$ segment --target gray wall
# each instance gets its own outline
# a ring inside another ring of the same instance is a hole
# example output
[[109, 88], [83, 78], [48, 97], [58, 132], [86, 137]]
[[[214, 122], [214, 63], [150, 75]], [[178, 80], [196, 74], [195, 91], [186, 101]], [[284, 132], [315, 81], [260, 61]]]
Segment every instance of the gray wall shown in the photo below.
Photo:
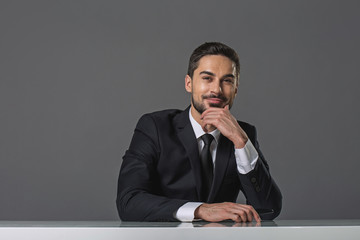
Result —
[[136, 122], [143, 113], [168, 108], [185, 108], [189, 103], [189, 95], [183, 90], [188, 58], [195, 47], [206, 41], [221, 41], [231, 46], [239, 52], [242, 65], [240, 90], [232, 111], [234, 115], [257, 126], [262, 149], [270, 164], [272, 173], [284, 195], [284, 204], [280, 219], [358, 218], [360, 214], [360, 178], [358, 173], [360, 156], [359, 66], [360, 62], [359, 1], [249, 1], [130, 1], [0, 1], [0, 220], [118, 220], [115, 204], [117, 177], [123, 155], [128, 146]]

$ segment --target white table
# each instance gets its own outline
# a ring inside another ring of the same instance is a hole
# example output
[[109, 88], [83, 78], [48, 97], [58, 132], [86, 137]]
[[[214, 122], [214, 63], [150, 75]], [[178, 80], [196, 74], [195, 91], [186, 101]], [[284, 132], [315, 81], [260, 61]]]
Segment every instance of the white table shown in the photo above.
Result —
[[92, 240], [112, 240], [135, 239], [150, 240], [154, 239], [187, 240], [195, 239], [200, 240], [225, 239], [223, 240], [240, 239], [249, 239], [253, 240], [260, 239], [276, 240], [287, 239], [295, 240], [298, 239], [304, 240], [311, 239], [353, 239], [360, 240], [360, 219], [358, 220], [291, 220], [265, 221], [261, 223], [261, 226], [256, 226], [256, 222], [245, 224], [235, 224], [232, 222], [211, 223], [201, 222], [188, 223], [150, 222], [119, 222], [114, 221], [110, 222], [102, 221], [53, 221], [39, 222], [33, 221], [29, 222], [21, 221], [0, 221], [0, 240], [15, 240], [19, 239], [36, 240], [56, 240], [60, 239], [73, 240], [71, 239], [81, 240], [85, 239]]

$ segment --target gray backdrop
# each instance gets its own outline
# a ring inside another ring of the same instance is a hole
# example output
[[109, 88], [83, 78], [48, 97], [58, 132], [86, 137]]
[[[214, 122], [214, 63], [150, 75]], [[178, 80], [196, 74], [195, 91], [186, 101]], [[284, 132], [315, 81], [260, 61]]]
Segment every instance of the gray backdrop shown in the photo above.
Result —
[[240, 89], [232, 112], [238, 118], [256, 125], [262, 149], [270, 164], [272, 173], [283, 193], [283, 209], [279, 219], [360, 218], [359, 138], [359, 83], [360, 1], [286, 1], [93, 1], [2, 1], [0, 8], [0, 220], [118, 220], [115, 204], [117, 178], [123, 155], [129, 144], [136, 122], [143, 113], [169, 108], [186, 108], [189, 103], [189, 95], [185, 92], [184, 83], [188, 59], [193, 49], [205, 41], [222, 41], [238, 51], [242, 63]]

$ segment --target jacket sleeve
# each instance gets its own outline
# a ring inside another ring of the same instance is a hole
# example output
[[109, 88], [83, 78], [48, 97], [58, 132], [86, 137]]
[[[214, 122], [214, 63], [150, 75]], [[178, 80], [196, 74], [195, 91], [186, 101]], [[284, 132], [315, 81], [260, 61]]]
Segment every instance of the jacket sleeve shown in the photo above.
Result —
[[246, 174], [239, 174], [240, 180], [242, 186], [242, 190], [247, 200], [247, 204], [252, 205], [256, 209], [260, 209], [273, 210], [273, 213], [261, 215], [262, 220], [271, 220], [279, 215], [282, 207], [282, 196], [280, 190], [276, 184], [270, 173], [268, 164], [260, 150], [259, 144], [257, 140], [256, 128], [250, 125], [248, 130], [245, 132], [249, 133], [249, 137], [257, 151], [259, 156], [258, 160], [253, 170]]
[[159, 158], [160, 152], [158, 140], [158, 129], [154, 120], [150, 115], [144, 115], [139, 121], [137, 125], [129, 148], [124, 155], [118, 181], [117, 200], [116, 200], [118, 212], [121, 220], [126, 221], [177, 221], [174, 215], [178, 208], [189, 201], [178, 199], [173, 199], [161, 196], [161, 190], [158, 179], [159, 177], [156, 168], [157, 162]]

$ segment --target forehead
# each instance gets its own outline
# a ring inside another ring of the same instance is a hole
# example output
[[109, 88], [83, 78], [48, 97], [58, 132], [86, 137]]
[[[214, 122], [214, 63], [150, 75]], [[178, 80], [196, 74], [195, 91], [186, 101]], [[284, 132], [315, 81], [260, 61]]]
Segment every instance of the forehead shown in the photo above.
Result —
[[195, 69], [194, 73], [199, 73], [203, 71], [209, 71], [218, 75], [232, 74], [235, 75], [236, 69], [235, 64], [232, 60], [227, 57], [220, 55], [206, 55], [199, 60], [197, 69]]

